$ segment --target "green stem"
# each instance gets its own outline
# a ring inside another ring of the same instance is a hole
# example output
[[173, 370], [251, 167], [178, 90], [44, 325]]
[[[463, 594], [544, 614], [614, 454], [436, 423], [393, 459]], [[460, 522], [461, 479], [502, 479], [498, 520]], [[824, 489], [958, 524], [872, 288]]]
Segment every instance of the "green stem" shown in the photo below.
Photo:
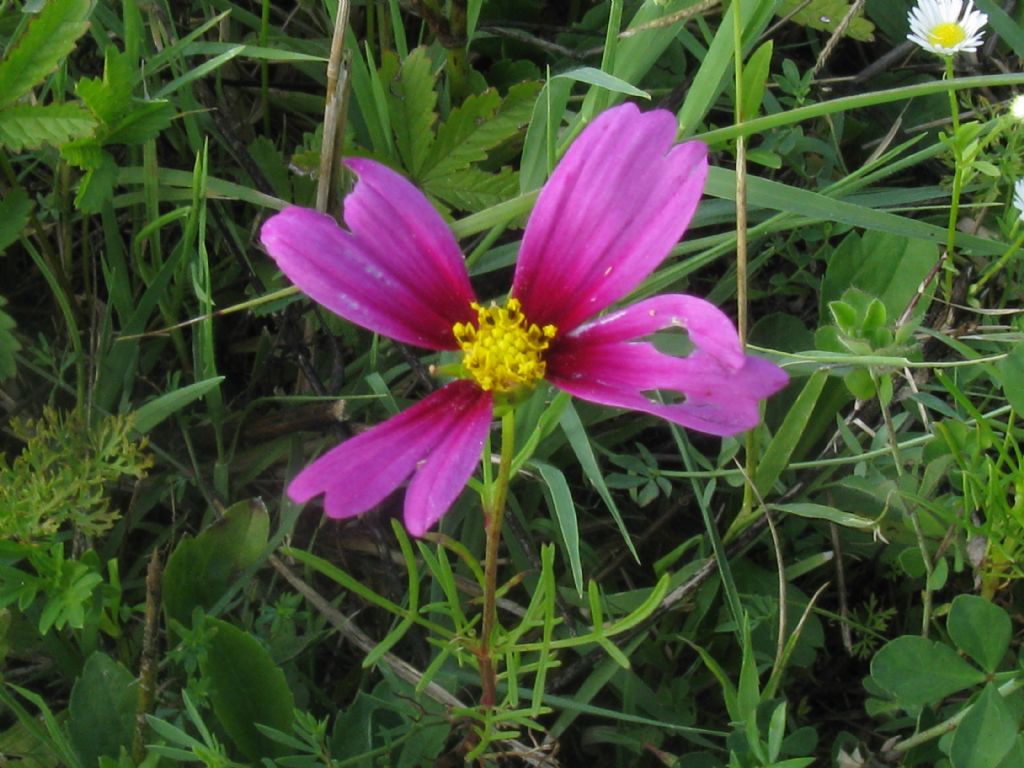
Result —
[[1024, 243], [1024, 230], [1016, 238], [1006, 251], [1001, 255], [999, 259], [990, 266], [974, 285], [972, 289], [973, 293], [977, 295], [985, 284], [991, 279], [1003, 268], [1010, 257], [1017, 253]]
[[[915, 747], [953, 731], [973, 708], [974, 704], [964, 708], [951, 717], [936, 725], [895, 744], [891, 747], [889, 751], [904, 753]], [[1014, 678], [999, 686], [997, 690], [1002, 697], [1006, 698], [1024, 686], [1024, 678]]]
[[[955, 255], [955, 238], [959, 206], [959, 201], [963, 184], [964, 169], [963, 159], [959, 143], [959, 106], [956, 93], [952, 89], [948, 93], [950, 106], [952, 130], [951, 134], [954, 157], [954, 175], [949, 217], [947, 229], [946, 266], [944, 284], [946, 301], [952, 301], [953, 285], [953, 279], [956, 272]], [[950, 55], [945, 60], [946, 71], [945, 80], [954, 80], [953, 59]]]
[[[908, 513], [913, 527], [925, 570], [926, 581], [922, 597], [922, 637], [928, 637], [930, 626], [930, 620], [932, 609], [932, 594], [933, 566], [931, 561], [926, 539], [915, 507], [910, 505]], [[879, 402], [887, 432], [887, 442], [893, 458], [897, 477], [902, 477], [903, 473], [899, 445], [896, 439], [894, 424], [888, 402], [884, 397], [878, 384], [879, 378], [872, 373], [878, 391]]]
[[[741, 134], [736, 137], [736, 185], [735, 189], [736, 221], [736, 276], [737, 298], [737, 328], [741, 345], [746, 346], [748, 329], [748, 239], [746, 169], [746, 136]], [[733, 0], [734, 90], [734, 125], [741, 125], [746, 116], [743, 112], [743, 57], [742, 40], [743, 22], [740, 0]], [[746, 519], [752, 516], [754, 505], [754, 489], [752, 484], [757, 465], [757, 445], [753, 432], [748, 432], [745, 438], [745, 467], [747, 479], [744, 489], [740, 518]]]
[[[496, 595], [497, 591], [497, 565], [501, 534], [501, 527], [506, 504], [515, 444], [515, 412], [510, 409], [501, 416], [501, 449], [498, 473], [492, 486], [487, 489], [484, 504], [486, 539], [484, 570], [483, 610], [480, 642], [478, 654], [482, 690], [480, 703], [482, 708], [491, 709], [497, 704], [497, 672], [492, 647], [492, 636], [497, 625]], [[483, 460], [490, 461], [490, 456], [486, 455]]]

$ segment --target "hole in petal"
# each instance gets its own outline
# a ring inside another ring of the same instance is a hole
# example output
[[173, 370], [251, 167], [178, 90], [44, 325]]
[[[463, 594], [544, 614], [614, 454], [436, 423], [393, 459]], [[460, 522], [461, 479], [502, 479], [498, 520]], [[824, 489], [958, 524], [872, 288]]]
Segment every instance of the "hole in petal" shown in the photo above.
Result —
[[686, 402], [687, 398], [685, 393], [675, 390], [645, 390], [641, 393], [653, 404], [666, 405], [677, 405]]
[[649, 337], [649, 340], [660, 353], [676, 357], [685, 357], [692, 353], [695, 348], [686, 330], [681, 327], [671, 327], [658, 332]]

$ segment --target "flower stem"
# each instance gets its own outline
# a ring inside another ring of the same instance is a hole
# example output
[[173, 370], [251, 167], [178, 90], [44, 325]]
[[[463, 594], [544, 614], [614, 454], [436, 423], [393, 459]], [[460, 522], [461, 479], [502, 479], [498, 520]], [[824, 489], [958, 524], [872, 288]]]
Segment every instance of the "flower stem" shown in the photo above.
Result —
[[[944, 285], [946, 299], [951, 301], [953, 290], [953, 279], [956, 272], [956, 267], [954, 255], [955, 247], [955, 237], [958, 218], [959, 201], [963, 183], [964, 169], [963, 159], [958, 136], [960, 127], [959, 114], [959, 106], [956, 93], [951, 89], [948, 93], [951, 115], [951, 144], [954, 155], [954, 174], [947, 231], [946, 266]], [[946, 70], [945, 79], [950, 80], [954, 79], [953, 60], [952, 56], [946, 56], [945, 61]]]
[[497, 565], [503, 515], [505, 510], [515, 443], [515, 412], [510, 409], [501, 416], [501, 449], [498, 473], [484, 500], [486, 540], [484, 567], [483, 613], [478, 656], [482, 690], [480, 703], [482, 708], [491, 709], [497, 704], [497, 672], [492, 646], [493, 635], [497, 624], [496, 595], [497, 591]]

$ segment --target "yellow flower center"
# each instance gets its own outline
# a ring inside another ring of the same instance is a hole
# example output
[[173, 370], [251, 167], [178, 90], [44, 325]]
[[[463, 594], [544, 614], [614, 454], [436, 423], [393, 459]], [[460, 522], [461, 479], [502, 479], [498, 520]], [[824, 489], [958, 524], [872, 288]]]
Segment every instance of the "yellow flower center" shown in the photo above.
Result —
[[966, 34], [963, 28], [957, 22], [945, 22], [937, 25], [930, 30], [928, 34], [928, 39], [931, 44], [940, 47], [951, 49], [958, 45], [966, 39]]
[[477, 323], [456, 323], [453, 327], [453, 335], [464, 353], [463, 366], [484, 391], [508, 392], [522, 386], [529, 386], [542, 379], [545, 373], [543, 354], [557, 330], [554, 325], [539, 326], [528, 322], [517, 299], [511, 298], [505, 306], [492, 305], [486, 309], [474, 301], [471, 306], [477, 313]]

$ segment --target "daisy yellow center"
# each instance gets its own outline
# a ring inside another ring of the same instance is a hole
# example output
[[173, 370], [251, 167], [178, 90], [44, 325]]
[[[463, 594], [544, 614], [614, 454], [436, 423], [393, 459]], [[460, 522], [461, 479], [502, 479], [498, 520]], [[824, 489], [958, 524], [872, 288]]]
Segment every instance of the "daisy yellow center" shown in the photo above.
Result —
[[946, 22], [935, 25], [928, 33], [928, 40], [933, 45], [949, 49], [953, 48], [964, 41], [966, 38], [966, 34], [964, 30], [958, 23], [952, 22]]
[[485, 308], [475, 302], [470, 306], [477, 312], [477, 323], [456, 323], [453, 327], [453, 334], [464, 354], [463, 367], [485, 391], [508, 392], [523, 386], [530, 386], [543, 378], [546, 369], [543, 354], [557, 330], [554, 325], [539, 326], [528, 321], [522, 311], [521, 303], [513, 297], [505, 306], [492, 305]]

